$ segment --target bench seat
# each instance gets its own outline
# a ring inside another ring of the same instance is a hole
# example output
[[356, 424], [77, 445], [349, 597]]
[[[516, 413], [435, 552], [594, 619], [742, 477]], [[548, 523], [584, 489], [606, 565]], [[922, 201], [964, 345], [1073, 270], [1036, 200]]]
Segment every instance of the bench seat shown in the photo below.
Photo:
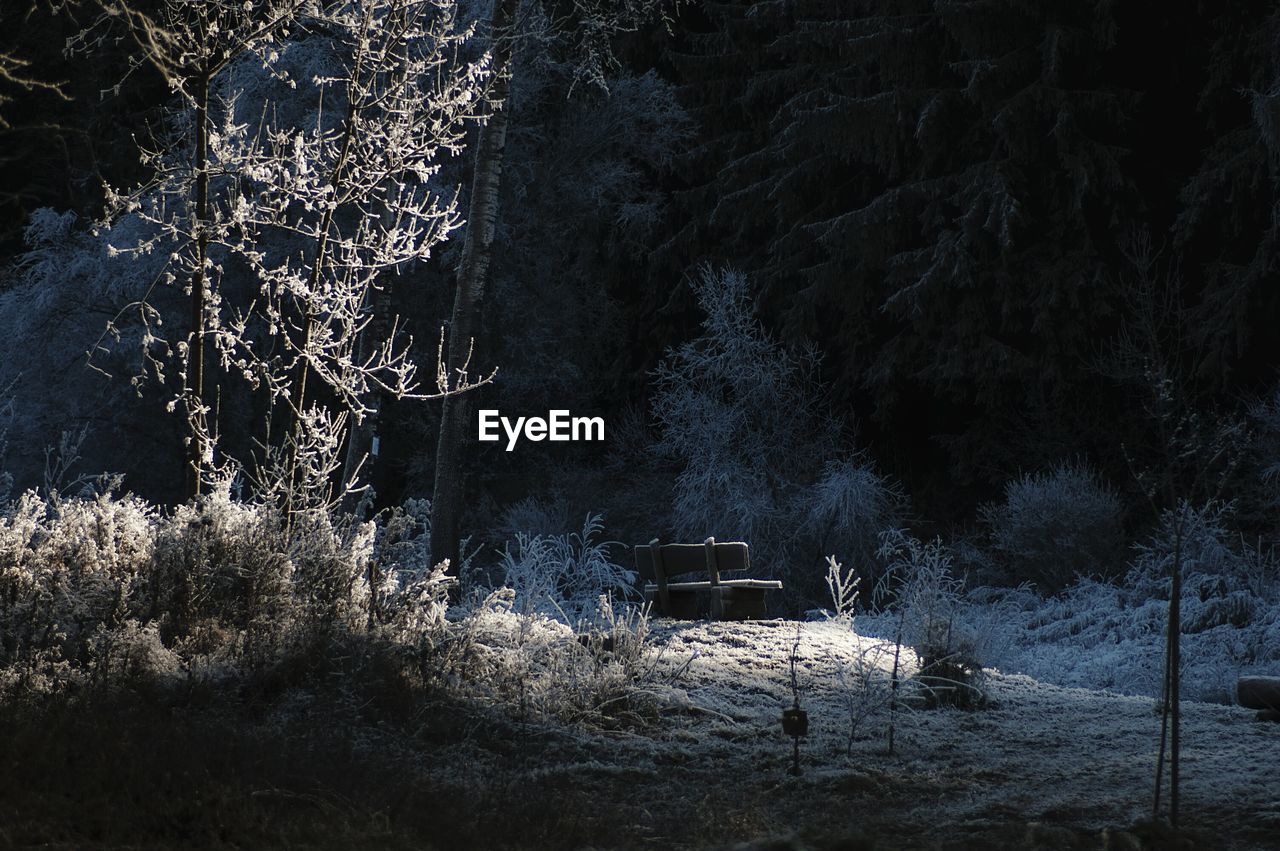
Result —
[[[742, 588], [750, 588], [780, 590], [783, 588], [783, 582], [776, 580], [748, 579], [736, 579], [732, 580], [723, 580], [714, 586], [710, 581], [691, 581], [668, 583], [666, 587], [671, 590], [692, 590], [709, 589], [713, 587]], [[655, 591], [658, 587], [655, 583], [646, 583], [645, 592]]]
[[[766, 617], [765, 592], [783, 589], [783, 583], [778, 580], [750, 578], [728, 578], [723, 575], [750, 570], [748, 546], [741, 542], [718, 543], [711, 537], [701, 544], [661, 544], [657, 539], [634, 548], [637, 570], [647, 581], [644, 587], [644, 600], [653, 604], [655, 612], [663, 616], [692, 620], [709, 614], [714, 619], [745, 619]], [[704, 580], [693, 579], [699, 575], [709, 577]]]

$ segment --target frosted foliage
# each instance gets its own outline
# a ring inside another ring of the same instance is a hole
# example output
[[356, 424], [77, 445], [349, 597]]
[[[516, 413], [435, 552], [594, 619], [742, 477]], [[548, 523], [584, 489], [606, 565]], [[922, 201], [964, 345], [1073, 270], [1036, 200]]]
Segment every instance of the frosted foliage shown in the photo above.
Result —
[[117, 499], [104, 495], [91, 500], [65, 500], [51, 505], [29, 492], [0, 512], [0, 660], [9, 663], [39, 650], [53, 655], [49, 658], [82, 659], [89, 652], [97, 625], [115, 625], [139, 614], [146, 606], [148, 568], [154, 555], [156, 514], [149, 506], [133, 498]]
[[540, 535], [516, 534], [514, 549], [509, 542], [501, 555], [502, 583], [514, 592], [514, 611], [523, 614], [536, 614], [559, 619], [572, 625], [596, 611], [601, 596], [625, 598], [634, 593], [635, 573], [614, 563], [608, 556], [609, 543], [596, 540], [604, 529], [599, 515], [588, 515], [581, 532], [557, 535]]
[[1265, 498], [1266, 506], [1273, 509], [1280, 506], [1280, 387], [1277, 387], [1269, 396], [1250, 405], [1249, 413], [1257, 427], [1256, 448], [1260, 456], [1259, 461], [1260, 475], [1265, 488]]
[[[709, 535], [747, 540], [764, 559], [786, 565], [785, 553], [803, 540], [815, 543], [814, 548], [866, 559], [875, 550], [875, 536], [891, 517], [899, 498], [859, 453], [851, 456], [842, 446], [838, 424], [826, 414], [815, 378], [816, 363], [812, 352], [793, 353], [769, 336], [752, 314], [746, 278], [737, 272], [705, 269], [690, 282], [705, 317], [701, 337], [670, 350], [655, 373], [652, 408], [662, 432], [657, 450], [680, 463], [671, 523], [680, 536], [696, 540]], [[811, 591], [820, 598], [820, 565], [814, 564]]]
[[[1231, 701], [1236, 677], [1250, 673], [1280, 675], [1280, 569], [1270, 551], [1249, 546], [1225, 525], [1229, 515], [1222, 505], [1184, 506], [1164, 514], [1160, 529], [1138, 547], [1127, 574], [1114, 584], [1084, 578], [1048, 600], [1027, 589], [975, 588], [954, 609], [955, 628], [965, 630], [980, 643], [982, 662], [1009, 672], [1019, 672], [1062, 685], [1158, 696], [1161, 684], [1170, 579], [1177, 525], [1181, 521], [1183, 578], [1181, 658], [1183, 696], [1192, 699]], [[862, 617], [858, 623], [882, 635], [892, 634], [888, 618]]]
[[655, 657], [647, 645], [648, 619], [642, 609], [614, 602], [635, 577], [607, 561], [598, 518], [589, 518], [580, 535], [530, 539], [510, 575], [519, 590], [499, 588], [450, 612], [448, 563], [422, 568], [429, 504], [414, 501], [369, 523], [336, 523], [322, 511], [296, 512], [288, 522], [276, 506], [238, 503], [223, 486], [165, 515], [131, 497], [64, 498], [50, 502], [30, 492], [0, 509], [0, 701], [67, 691], [221, 683], [278, 688], [283, 678], [323, 676], [387, 677], [400, 688], [450, 689], [460, 694], [497, 699], [519, 716], [608, 723], [655, 712]]
[[[166, 258], [160, 281], [187, 288], [202, 277], [207, 290], [201, 333], [226, 373], [264, 390], [293, 425], [284, 448], [288, 470], [283, 487], [303, 493], [305, 508], [332, 502], [328, 493], [313, 494], [307, 485], [341, 469], [336, 448], [350, 426], [376, 410], [378, 396], [419, 398], [471, 387], [464, 364], [441, 364], [422, 393], [410, 335], [380, 297], [395, 276], [412, 271], [461, 225], [456, 188], [438, 179], [441, 160], [461, 152], [467, 130], [478, 119], [490, 60], [467, 49], [473, 31], [460, 23], [451, 0], [377, 0], [357, 4], [272, 6], [289, 26], [269, 27], [248, 47], [237, 45], [211, 82], [208, 109], [208, 214], [202, 219], [193, 204], [202, 168], [188, 144], [201, 103], [181, 84], [187, 100], [169, 116], [168, 137], [143, 158], [155, 176], [132, 193], [111, 193], [108, 228], [115, 253]], [[207, 408], [188, 385], [189, 338], [161, 342], [161, 314], [144, 295], [136, 312], [145, 325], [144, 348], [156, 375], [177, 377], [171, 410], [183, 405], [209, 482], [226, 472], [215, 467]], [[268, 492], [279, 484], [278, 458], [257, 459], [259, 485]], [[141, 234], [115, 233], [131, 219], [146, 224]]]
[[1082, 466], [1061, 465], [1047, 473], [1028, 474], [1007, 484], [1003, 501], [983, 507], [981, 515], [990, 532], [993, 547], [1003, 560], [1013, 584], [1030, 581], [1045, 593], [1059, 590], [1082, 576], [1106, 576], [1118, 573], [1123, 537], [1120, 502], [1116, 494], [1105, 486], [1094, 472]]
[[243, 630], [251, 645], [274, 638], [276, 628], [271, 615], [280, 614], [280, 624], [292, 609], [290, 584], [294, 573], [284, 542], [283, 522], [275, 511], [233, 501], [224, 487], [195, 502], [180, 506], [159, 533], [155, 563], [156, 608], [167, 613], [169, 628], [181, 636], [193, 632], [205, 624], [217, 624], [224, 628]]
[[403, 504], [386, 512], [383, 520], [378, 524], [375, 545], [375, 558], [382, 571], [412, 570], [431, 563], [430, 548], [430, 527], [431, 505], [430, 500], [421, 498], [407, 499]]
[[[241, 177], [227, 211], [229, 248], [251, 268], [261, 287], [255, 315], [232, 308], [217, 339], [226, 366], [253, 381], [266, 381], [278, 396], [291, 397], [290, 377], [302, 362], [358, 417], [366, 412], [363, 399], [371, 387], [403, 396], [418, 386], [404, 337], [379, 340], [362, 355], [356, 342], [371, 320], [368, 301], [386, 274], [396, 274], [431, 256], [432, 250], [462, 224], [454, 189], [433, 184], [441, 157], [460, 153], [469, 121], [477, 115], [488, 57], [469, 62], [461, 55], [471, 31], [458, 27], [451, 4], [440, 2], [378, 2], [343, 7], [327, 15], [322, 23], [343, 37], [339, 44], [293, 44], [271, 70], [287, 79], [290, 90], [228, 109], [229, 127], [220, 147], [220, 158], [234, 162]], [[271, 345], [284, 347], [284, 370], [270, 367], [258, 344], [244, 333], [249, 321], [262, 321]], [[285, 113], [259, 111], [278, 100], [295, 104]], [[311, 115], [298, 115], [297, 100], [311, 104]], [[235, 69], [254, 78], [253, 67]], [[259, 85], [273, 81], [256, 72]]]
[[[281, 512], [272, 507], [235, 502], [224, 487], [165, 516], [134, 497], [60, 498], [48, 501], [30, 491], [0, 510], [0, 667], [35, 675], [35, 669], [59, 664], [89, 675], [159, 674], [196, 663], [254, 669], [275, 663], [289, 646], [318, 642], [344, 631], [385, 628], [395, 640], [424, 640], [423, 630], [443, 629], [448, 582], [442, 570], [409, 571], [379, 543], [375, 523], [335, 523], [323, 512], [298, 512], [288, 533]], [[370, 570], [376, 555], [381, 570]]]

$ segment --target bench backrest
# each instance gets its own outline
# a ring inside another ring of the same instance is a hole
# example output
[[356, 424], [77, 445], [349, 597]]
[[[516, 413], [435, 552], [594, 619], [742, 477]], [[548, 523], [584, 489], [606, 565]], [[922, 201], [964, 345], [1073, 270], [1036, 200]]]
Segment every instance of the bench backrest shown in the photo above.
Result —
[[[692, 544], [663, 544], [659, 546], [664, 577], [669, 578], [680, 574], [698, 572], [708, 575], [708, 547], [706, 543]], [[718, 572], [733, 571], [745, 571], [750, 569], [748, 545], [743, 542], [713, 542], [715, 565]], [[637, 571], [646, 580], [657, 580], [651, 544], [634, 546], [634, 554]]]

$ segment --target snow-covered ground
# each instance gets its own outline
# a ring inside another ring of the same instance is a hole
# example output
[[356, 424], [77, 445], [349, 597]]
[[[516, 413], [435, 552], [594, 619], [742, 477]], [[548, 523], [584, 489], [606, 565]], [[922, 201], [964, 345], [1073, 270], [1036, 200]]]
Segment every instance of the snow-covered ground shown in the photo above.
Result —
[[[1127, 830], [1150, 816], [1160, 721], [1152, 699], [1047, 685], [1025, 676], [986, 672], [981, 684], [993, 705], [978, 710], [902, 708], [897, 717], [895, 754], [886, 753], [887, 706], [880, 702], [848, 745], [849, 694], [836, 672], [862, 658], [890, 667], [893, 657], [840, 622], [765, 621], [740, 623], [653, 621], [652, 640], [660, 654], [654, 686], [665, 706], [658, 722], [620, 731], [562, 730], [510, 782], [556, 785], [567, 802], [582, 794], [611, 819], [622, 820], [636, 847], [724, 845], [759, 837], [793, 838], [797, 847], [839, 847], [835, 837], [873, 836], [876, 848], [959, 847], [1142, 848]], [[1273, 783], [1280, 725], [1257, 722], [1251, 710], [1186, 701], [1182, 729], [1182, 822], [1198, 834], [1196, 848], [1280, 848], [1280, 789]], [[792, 701], [788, 662], [797, 639], [800, 704], [810, 715], [810, 732], [801, 744], [802, 775], [788, 775], [792, 744], [782, 733], [778, 716]], [[671, 822], [675, 813], [691, 823], [687, 834]]]

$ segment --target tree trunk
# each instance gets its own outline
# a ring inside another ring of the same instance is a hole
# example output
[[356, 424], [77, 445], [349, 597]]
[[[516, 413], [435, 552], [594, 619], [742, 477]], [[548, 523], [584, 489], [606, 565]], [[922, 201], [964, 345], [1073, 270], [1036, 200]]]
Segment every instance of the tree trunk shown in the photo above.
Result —
[[[309, 351], [311, 336], [316, 320], [311, 301], [302, 305], [301, 337], [299, 343], [299, 356], [293, 398], [288, 409], [288, 423], [284, 432], [284, 440], [292, 440], [288, 446], [288, 486], [285, 496], [284, 512], [287, 519], [287, 528], [291, 528], [297, 492], [301, 485], [299, 478], [299, 450], [303, 437], [301, 430], [302, 418], [306, 411], [307, 388], [310, 371]], [[316, 253], [308, 279], [308, 291], [315, 292], [326, 269], [328, 240], [334, 216], [335, 205], [329, 205], [322, 216], [318, 230]], [[356, 108], [354, 102], [349, 102], [344, 125], [342, 143], [329, 183], [334, 190], [333, 197], [337, 199], [347, 162], [352, 150], [356, 127]], [[356, 74], [364, 55], [357, 53]]]
[[[492, 16], [492, 35], [494, 42], [492, 98], [495, 110], [479, 133], [467, 227], [457, 274], [457, 286], [448, 337], [447, 365], [450, 370], [461, 368], [469, 357], [478, 324], [489, 267], [497, 213], [508, 119], [506, 104], [510, 86], [510, 69], [513, 47], [509, 30], [519, 6], [519, 0], [495, 0]], [[473, 406], [470, 392], [444, 398], [437, 448], [431, 522], [431, 550], [434, 563], [448, 559], [455, 574], [459, 568], [459, 522], [463, 498], [464, 446]]]
[[1179, 825], [1180, 787], [1180, 643], [1181, 622], [1180, 599], [1182, 591], [1182, 548], [1186, 506], [1179, 505], [1180, 515], [1176, 532], [1169, 615], [1169, 628], [1170, 679], [1169, 686], [1170, 712], [1170, 824], [1175, 830]]
[[196, 249], [195, 268], [192, 278], [190, 311], [191, 330], [188, 349], [185, 403], [190, 427], [185, 483], [185, 491], [188, 498], [196, 497], [201, 491], [206, 432], [203, 412], [204, 388], [205, 270], [208, 248], [207, 226], [209, 219], [208, 182], [208, 115], [209, 75], [202, 71], [197, 80], [195, 128], [195, 154], [196, 184], [195, 213]]
[[[369, 393], [365, 403], [371, 410], [359, 423], [351, 422], [348, 427], [348, 443], [342, 476], [342, 485], [344, 490], [361, 475], [372, 486], [374, 468], [379, 452], [374, 440], [378, 437], [378, 426], [385, 401], [383, 392], [375, 388]], [[387, 338], [391, 330], [391, 294], [386, 288], [370, 293], [370, 307], [372, 319], [358, 340], [358, 360], [363, 361], [368, 356], [371, 345], [370, 340], [381, 342]], [[354, 512], [364, 500], [364, 494], [356, 495], [348, 494], [344, 501], [344, 509]]]

